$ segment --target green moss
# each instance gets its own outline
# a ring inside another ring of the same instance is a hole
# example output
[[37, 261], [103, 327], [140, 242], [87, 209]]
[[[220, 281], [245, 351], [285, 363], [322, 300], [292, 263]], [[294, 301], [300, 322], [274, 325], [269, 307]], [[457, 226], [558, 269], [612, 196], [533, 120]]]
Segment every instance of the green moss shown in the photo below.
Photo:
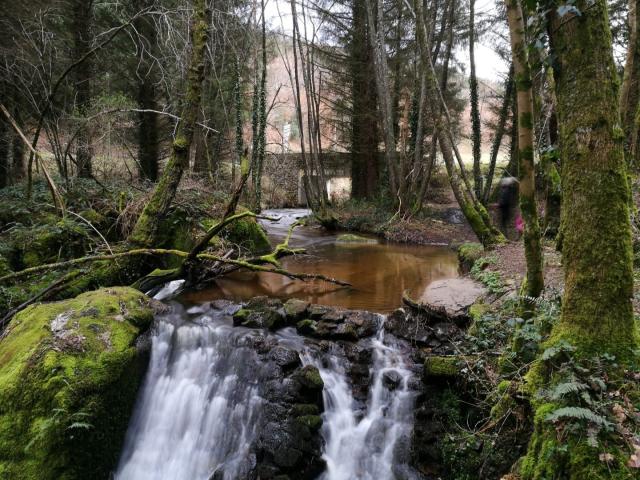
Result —
[[13, 245], [15, 252], [17, 267], [26, 268], [81, 256], [86, 252], [91, 242], [88, 232], [89, 227], [69, 218], [57, 219], [52, 223], [47, 223], [34, 227], [24, 227], [16, 229], [11, 233], [10, 241]]
[[9, 333], [0, 344], [0, 477], [31, 480], [107, 478], [116, 464], [144, 366], [134, 344], [140, 332], [149, 326], [153, 317], [147, 297], [131, 288], [112, 288], [85, 293], [72, 300], [31, 306], [17, 315], [11, 323]]
[[296, 417], [312, 415], [319, 415], [319, 409], [317, 405], [313, 404], [295, 404], [292, 409], [292, 414]]
[[[246, 250], [254, 254], [263, 253], [271, 250], [271, 245], [263, 228], [256, 222], [254, 218], [248, 217], [244, 217], [233, 222], [222, 231], [221, 237], [230, 242], [237, 245]], [[206, 229], [210, 229], [218, 222], [214, 220], [208, 220], [202, 222]]]
[[483, 302], [473, 303], [469, 308], [469, 315], [474, 322], [480, 319], [485, 314], [490, 311], [491, 307]]
[[476, 260], [483, 256], [484, 252], [484, 247], [480, 243], [472, 242], [467, 242], [459, 246], [458, 251], [458, 256], [460, 261], [468, 264], [470, 268]]
[[319, 370], [315, 367], [311, 365], [306, 365], [299, 370], [296, 375], [301, 384], [307, 388], [314, 390], [322, 390], [324, 386], [324, 383], [320, 374]]
[[320, 415], [305, 415], [303, 416], [297, 417], [295, 421], [300, 424], [308, 428], [312, 431], [317, 431], [321, 428], [322, 424], [322, 419]]
[[424, 375], [426, 378], [435, 377], [454, 377], [459, 374], [460, 368], [458, 364], [459, 358], [455, 357], [435, 356], [430, 356], [425, 359], [424, 366]]
[[363, 243], [374, 244], [379, 242], [375, 239], [369, 238], [353, 234], [341, 234], [336, 238], [337, 243]]
[[314, 333], [316, 330], [317, 323], [311, 319], [304, 319], [296, 323], [296, 329], [300, 334], [306, 335]]

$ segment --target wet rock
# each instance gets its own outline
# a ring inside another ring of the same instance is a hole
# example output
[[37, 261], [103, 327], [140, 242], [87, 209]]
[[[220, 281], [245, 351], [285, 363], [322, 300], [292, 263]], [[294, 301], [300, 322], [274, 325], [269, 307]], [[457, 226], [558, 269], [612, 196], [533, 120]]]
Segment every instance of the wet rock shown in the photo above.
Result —
[[282, 301], [279, 299], [266, 296], [256, 296], [251, 299], [246, 303], [245, 308], [252, 310], [279, 309], [283, 307]]
[[323, 305], [318, 305], [314, 304], [309, 306], [308, 310], [308, 314], [309, 318], [316, 320], [320, 319], [331, 310], [331, 307]]
[[302, 335], [312, 335], [316, 333], [317, 323], [313, 320], [309, 319], [305, 319], [300, 321], [296, 324], [296, 331]]
[[296, 366], [300, 364], [300, 358], [298, 353], [294, 350], [287, 348], [283, 346], [276, 346], [269, 354], [269, 359], [273, 360], [277, 365], [285, 369], [288, 369]]
[[338, 339], [354, 341], [357, 341], [359, 337], [356, 327], [352, 324], [348, 323], [342, 323], [337, 326], [333, 332], [333, 336]]
[[378, 329], [378, 320], [379, 316], [371, 312], [358, 310], [356, 311], [349, 311], [346, 315], [345, 322], [352, 325], [356, 328], [357, 337], [362, 338], [374, 335]]
[[317, 390], [321, 391], [324, 387], [324, 383], [317, 368], [311, 365], [307, 365], [296, 371], [295, 376], [296, 380], [304, 387], [310, 390]]
[[252, 310], [248, 308], [242, 308], [233, 314], [233, 318], [234, 326], [243, 326], [249, 328], [265, 328], [275, 330], [284, 326], [285, 325], [284, 316], [279, 311], [272, 309], [256, 310]]
[[339, 243], [358, 243], [373, 244], [377, 244], [378, 240], [374, 238], [363, 237], [363, 236], [352, 234], [342, 234], [337, 237], [336, 242]]
[[322, 315], [321, 320], [328, 322], [337, 323], [343, 321], [345, 317], [346, 311], [341, 309], [330, 309], [329, 311]]
[[405, 297], [405, 303], [426, 313], [428, 317], [434, 321], [444, 321], [453, 322], [459, 325], [463, 325], [467, 323], [469, 319], [469, 308], [481, 297], [487, 294], [487, 290], [480, 284], [468, 278], [455, 278], [451, 279], [438, 280], [431, 283], [416, 302]]
[[302, 300], [296, 299], [290, 299], [285, 302], [284, 307], [285, 315], [289, 321], [298, 321], [304, 319], [306, 316], [309, 303]]
[[390, 370], [392, 371], [385, 372], [382, 377], [383, 383], [386, 388], [392, 391], [396, 389], [400, 385], [402, 381], [402, 377], [396, 370]]
[[391, 313], [385, 322], [384, 326], [385, 330], [393, 334], [397, 337], [405, 339], [417, 344], [426, 344], [432, 336], [432, 330], [423, 316], [417, 315], [409, 315], [402, 307]]

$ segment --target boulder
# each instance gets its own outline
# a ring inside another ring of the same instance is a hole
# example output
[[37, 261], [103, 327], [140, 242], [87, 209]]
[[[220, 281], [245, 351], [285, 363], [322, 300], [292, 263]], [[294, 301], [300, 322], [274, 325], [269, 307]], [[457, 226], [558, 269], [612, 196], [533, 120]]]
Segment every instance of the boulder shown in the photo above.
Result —
[[285, 314], [288, 321], [292, 321], [296, 322], [305, 318], [309, 306], [309, 302], [297, 299], [290, 299], [285, 302], [284, 307]]
[[469, 308], [482, 297], [487, 294], [487, 290], [480, 284], [468, 278], [454, 278], [433, 281], [416, 301], [405, 296], [403, 300], [413, 308], [424, 311], [432, 321], [442, 321], [453, 322], [459, 325], [464, 325], [470, 320]]
[[66, 479], [109, 478], [117, 463], [133, 406], [146, 366], [146, 358], [136, 346], [137, 338], [152, 324], [155, 302], [132, 288], [117, 287], [88, 292], [70, 300], [30, 306], [15, 316], [4, 339], [0, 344], [0, 477], [43, 480]]

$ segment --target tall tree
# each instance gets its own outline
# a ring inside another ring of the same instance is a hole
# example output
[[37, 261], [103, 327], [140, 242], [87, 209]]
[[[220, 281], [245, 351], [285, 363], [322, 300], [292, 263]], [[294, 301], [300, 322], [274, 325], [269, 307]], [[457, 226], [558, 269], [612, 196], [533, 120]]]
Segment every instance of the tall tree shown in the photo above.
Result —
[[518, 113], [517, 124], [518, 133], [519, 183], [519, 191], [520, 207], [524, 223], [524, 245], [527, 268], [526, 277], [526, 295], [530, 297], [538, 297], [544, 288], [543, 267], [543, 258], [542, 254], [540, 229], [538, 220], [535, 185], [533, 111], [533, 94], [531, 74], [527, 52], [527, 46], [525, 34], [525, 24], [521, 7], [518, 0], [507, 0], [507, 21], [510, 34], [515, 83], [517, 94], [517, 109]]
[[469, 23], [469, 53], [470, 69], [469, 80], [472, 137], [473, 173], [474, 181], [474, 186], [476, 198], [482, 199], [483, 195], [483, 179], [481, 169], [481, 146], [482, 140], [478, 88], [478, 83], [476, 73], [475, 50], [475, 0], [470, 0]]
[[[138, 160], [141, 177], [148, 179], [155, 182], [158, 178], [159, 148], [159, 119], [156, 86], [159, 82], [159, 67], [156, 61], [158, 46], [158, 37], [152, 15], [144, 15], [139, 17], [133, 22], [138, 35], [137, 37], [139, 60], [136, 66], [137, 94], [137, 100], [139, 109], [138, 116]], [[134, 4], [137, 11], [147, 9], [153, 5], [156, 0], [135, 0]]]
[[74, 57], [76, 61], [85, 57], [83, 66], [74, 70], [73, 75], [76, 105], [81, 124], [76, 137], [76, 163], [78, 175], [82, 177], [92, 177], [92, 142], [90, 126], [84, 119], [87, 115], [91, 104], [93, 73], [94, 67], [93, 56], [86, 56], [92, 47], [93, 6], [94, 0], [74, 0], [73, 5], [72, 20], [73, 24], [72, 29], [74, 41]]
[[208, 38], [209, 24], [209, 13], [206, 0], [193, 0], [194, 17], [191, 32], [191, 49], [189, 67], [186, 82], [181, 119], [171, 149], [171, 155], [158, 184], [140, 216], [129, 238], [130, 242], [136, 245], [147, 247], [153, 246], [156, 242], [160, 226], [174, 198], [183, 174], [188, 167], [190, 150], [194, 135], [202, 93], [202, 84], [204, 79], [205, 61], [205, 52]]
[[[607, 380], [621, 379], [624, 369], [633, 363], [638, 341], [631, 300], [633, 293], [632, 250], [627, 173], [619, 115], [618, 82], [612, 49], [606, 0], [577, 0], [569, 10], [563, 0], [557, 0], [543, 6], [548, 13], [548, 30], [551, 49], [555, 59], [554, 71], [560, 131], [560, 148], [562, 168], [562, 251], [565, 279], [561, 316], [551, 333], [547, 348], [570, 344], [574, 362], [588, 361], [604, 354], [615, 359], [615, 365], [607, 369]], [[557, 426], [547, 420], [550, 409], [557, 406], [534, 397], [535, 429], [521, 471], [523, 479], [637, 478], [621, 454], [611, 447], [613, 461], [603, 461], [597, 450], [588, 446], [582, 434], [565, 430], [564, 436], [558, 434]], [[531, 389], [553, 389], [563, 378], [543, 356], [529, 373], [527, 378]]]
[[375, 74], [373, 70], [373, 56], [367, 18], [366, 4], [365, 0], [352, 0], [351, 5], [353, 18], [351, 40], [348, 47], [350, 56], [352, 109], [351, 114], [352, 197], [357, 198], [370, 198], [374, 196], [378, 187], [378, 131], [376, 109]]

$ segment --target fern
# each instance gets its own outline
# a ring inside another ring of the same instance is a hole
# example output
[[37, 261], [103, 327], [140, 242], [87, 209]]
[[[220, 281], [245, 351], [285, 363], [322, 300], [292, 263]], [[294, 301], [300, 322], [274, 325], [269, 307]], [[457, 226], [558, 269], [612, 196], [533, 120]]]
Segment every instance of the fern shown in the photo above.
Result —
[[558, 400], [571, 393], [577, 393], [582, 392], [589, 389], [589, 386], [583, 383], [574, 380], [567, 382], [558, 384], [551, 392], [548, 397], [553, 400]]
[[549, 414], [545, 419], [546, 421], [554, 423], [563, 419], [569, 419], [587, 421], [601, 427], [608, 428], [612, 427], [612, 424], [602, 416], [595, 413], [590, 409], [579, 407], [562, 407]]

